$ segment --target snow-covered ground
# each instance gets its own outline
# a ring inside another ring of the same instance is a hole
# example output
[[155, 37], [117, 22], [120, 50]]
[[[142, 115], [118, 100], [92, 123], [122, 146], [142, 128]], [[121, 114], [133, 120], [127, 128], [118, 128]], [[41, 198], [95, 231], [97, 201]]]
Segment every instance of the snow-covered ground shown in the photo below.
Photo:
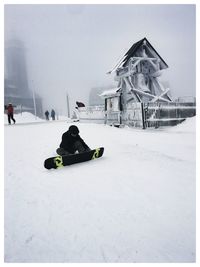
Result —
[[88, 124], [76, 123], [80, 130], [80, 135], [92, 149], [101, 146], [105, 148], [104, 156], [99, 159], [54, 170], [46, 170], [43, 166], [44, 159], [53, 155], [61, 140], [61, 135], [72, 124], [64, 121], [58, 122], [31, 124], [20, 124], [5, 126], [5, 262], [173, 262], [195, 262], [195, 170], [195, 118], [191, 118], [179, 125], [169, 128], [141, 130], [142, 129], [118, 128], [97, 124]]

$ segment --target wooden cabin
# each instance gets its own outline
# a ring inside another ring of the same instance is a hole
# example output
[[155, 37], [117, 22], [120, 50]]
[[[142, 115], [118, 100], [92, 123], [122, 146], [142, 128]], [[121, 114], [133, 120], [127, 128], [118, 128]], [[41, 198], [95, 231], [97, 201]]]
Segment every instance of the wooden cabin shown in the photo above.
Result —
[[[163, 72], [168, 66], [167, 64], [150, 43], [145, 37], [139, 41], [133, 44], [130, 49], [126, 52], [114, 67], [113, 69], [108, 72], [108, 74], [115, 73], [115, 79], [118, 83], [117, 90], [115, 93], [113, 90], [104, 92], [100, 95], [105, 98], [105, 109], [107, 112], [107, 117], [117, 117], [119, 118], [118, 122], [121, 124], [122, 121], [126, 121], [129, 114], [127, 114], [128, 110], [134, 109], [138, 110], [137, 106], [138, 107], [137, 103], [146, 103], [165, 102], [169, 103], [173, 101], [172, 100], [169, 94], [170, 89], [163, 86], [159, 79]], [[111, 108], [113, 101], [115, 108], [114, 112], [117, 113], [118, 111], [118, 115], [114, 115]], [[118, 110], [117, 112], [116, 106], [118, 106]]]
[[169, 67], [167, 64], [153, 47], [145, 37], [143, 39], [132, 45], [132, 46], [119, 61], [112, 70], [107, 73], [116, 72], [115, 80], [118, 81], [118, 87], [120, 87], [126, 103], [132, 100], [136, 102], [154, 102], [158, 101], [171, 102], [172, 100], [169, 94], [169, 88], [166, 89], [159, 80], [159, 78], [162, 74], [163, 70]]

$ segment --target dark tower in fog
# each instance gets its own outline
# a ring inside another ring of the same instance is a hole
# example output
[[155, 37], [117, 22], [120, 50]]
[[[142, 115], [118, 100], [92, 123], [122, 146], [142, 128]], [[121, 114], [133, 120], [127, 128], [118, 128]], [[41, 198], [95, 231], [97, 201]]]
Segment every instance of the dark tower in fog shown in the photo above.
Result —
[[[5, 71], [4, 76], [5, 81], [4, 84], [4, 99], [5, 105], [11, 102], [16, 106], [20, 105], [24, 111], [29, 111], [34, 113], [34, 109], [33, 96], [32, 92], [29, 88], [28, 80], [28, 76], [26, 62], [25, 48], [22, 42], [16, 39], [13, 39], [5, 43], [4, 66]], [[36, 95], [36, 99], [37, 115], [42, 117], [42, 103], [41, 98]]]

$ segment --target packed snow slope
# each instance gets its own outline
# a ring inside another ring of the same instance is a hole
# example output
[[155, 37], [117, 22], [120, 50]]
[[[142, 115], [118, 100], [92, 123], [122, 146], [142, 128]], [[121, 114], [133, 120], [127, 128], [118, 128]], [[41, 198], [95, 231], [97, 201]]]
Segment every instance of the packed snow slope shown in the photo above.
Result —
[[73, 123], [79, 127], [81, 136], [92, 149], [102, 146], [106, 149], [102, 158], [54, 170], [47, 170], [43, 167], [43, 163], [46, 158], [56, 155], [55, 150], [60, 144], [62, 133], [66, 131], [72, 123], [63, 122], [56, 122], [32, 124], [20, 124], [5, 126], [5, 262], [129, 262], [195, 262], [195, 163], [195, 118], [191, 118], [179, 125], [170, 128], [141, 130], [142, 129], [118, 128], [97, 124], [91, 124]]

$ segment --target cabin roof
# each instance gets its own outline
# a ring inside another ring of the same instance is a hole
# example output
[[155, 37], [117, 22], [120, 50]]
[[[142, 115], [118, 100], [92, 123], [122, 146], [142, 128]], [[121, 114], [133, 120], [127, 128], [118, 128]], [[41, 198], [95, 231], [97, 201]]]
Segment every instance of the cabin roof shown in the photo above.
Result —
[[163, 59], [153, 47], [145, 37], [139, 41], [133, 44], [130, 48], [118, 62], [112, 70], [107, 73], [111, 73], [117, 69], [121, 67], [124, 67], [128, 61], [131, 57], [135, 56], [135, 55], [137, 51], [144, 43], [145, 40], [146, 42], [146, 43], [153, 53], [161, 60], [162, 68], [168, 68], [168, 66], [166, 62]]
[[107, 90], [101, 93], [100, 96], [105, 98], [110, 97], [117, 96], [119, 93], [121, 88], [119, 87], [115, 88], [112, 89], [108, 90]]

